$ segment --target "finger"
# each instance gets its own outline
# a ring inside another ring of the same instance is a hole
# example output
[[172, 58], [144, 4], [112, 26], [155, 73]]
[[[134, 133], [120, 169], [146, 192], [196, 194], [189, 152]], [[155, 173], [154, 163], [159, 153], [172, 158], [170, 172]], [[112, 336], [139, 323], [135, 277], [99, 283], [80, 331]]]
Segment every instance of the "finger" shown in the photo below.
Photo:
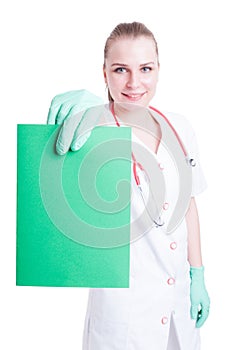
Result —
[[191, 318], [195, 320], [197, 320], [198, 316], [198, 305], [192, 304], [191, 307], [191, 311], [190, 309], [191, 313]]
[[94, 127], [98, 125], [101, 117], [102, 116], [106, 113], [106, 109], [105, 105], [101, 105], [90, 108], [84, 112], [80, 125], [76, 130], [73, 139], [71, 146], [72, 151], [76, 151], [82, 147], [86, 142], [88, 138], [89, 138]]
[[68, 151], [70, 147], [71, 146], [75, 131], [79, 124], [83, 113], [79, 113], [74, 115], [69, 118], [65, 119], [58, 135], [57, 141], [56, 144], [56, 150], [59, 155], [63, 155], [68, 152]]
[[77, 98], [77, 92], [75, 91], [68, 91], [68, 92], [57, 95], [52, 99], [49, 110], [47, 120], [47, 124], [57, 124], [57, 119], [59, 115], [59, 111], [61, 114], [61, 106], [68, 103], [72, 106]]
[[74, 96], [74, 98], [71, 97], [69, 100], [63, 103], [58, 111], [56, 118], [56, 124], [62, 124], [62, 122], [66, 119], [71, 117], [74, 115], [80, 113], [78, 112], [83, 112], [87, 110], [87, 109], [91, 107], [87, 104], [77, 104], [77, 96]]
[[196, 327], [198, 328], [202, 327], [205, 322], [207, 319], [209, 315], [209, 306], [202, 306], [201, 311], [199, 313], [199, 317], [196, 323]]
[[52, 99], [51, 103], [48, 114], [47, 119], [47, 124], [56, 124], [57, 115], [59, 111], [60, 107], [60, 104], [56, 103], [53, 98], [53, 101]]
[[81, 135], [80, 136], [75, 138], [75, 139], [71, 144], [71, 150], [74, 151], [78, 151], [87, 141], [91, 135], [91, 131], [90, 131], [86, 133]]
[[72, 118], [72, 116], [79, 118], [77, 122], [78, 123], [74, 133], [73, 138], [71, 142], [71, 146], [70, 147], [72, 151], [76, 151], [78, 150], [85, 144], [91, 133], [91, 132], [83, 130], [81, 132], [80, 130], [82, 123], [82, 122], [85, 118], [84, 117], [86, 111], [85, 110], [80, 111], [80, 110], [79, 106], [75, 105], [76, 106], [73, 106], [68, 115], [67, 118]]
[[61, 105], [57, 113], [56, 120], [55, 119], [56, 124], [62, 124], [65, 119], [70, 117], [75, 114], [71, 112], [73, 111], [72, 110], [73, 104], [72, 106], [72, 101], [68, 101], [70, 102], [66, 102]]

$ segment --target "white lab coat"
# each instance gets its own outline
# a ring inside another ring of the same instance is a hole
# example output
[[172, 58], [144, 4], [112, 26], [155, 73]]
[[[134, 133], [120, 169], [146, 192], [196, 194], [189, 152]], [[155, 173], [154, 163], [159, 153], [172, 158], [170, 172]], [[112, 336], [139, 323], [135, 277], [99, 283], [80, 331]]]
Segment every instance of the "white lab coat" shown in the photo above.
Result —
[[[170, 235], [164, 234], [163, 229], [154, 227], [147, 233], [130, 244], [130, 287], [125, 289], [114, 288], [90, 289], [83, 339], [83, 350], [200, 350], [199, 330], [195, 326], [195, 321], [190, 318], [190, 289], [189, 264], [187, 258], [187, 230], [185, 220], [183, 220], [176, 230]], [[171, 113], [166, 115], [178, 133], [190, 155], [197, 161], [197, 165], [193, 169], [193, 180], [192, 195], [195, 196], [204, 190], [206, 185], [199, 162], [198, 153], [194, 132], [185, 118]], [[157, 157], [165, 178], [167, 190], [166, 206], [164, 212], [164, 218], [167, 223], [174, 209], [178, 193], [178, 182], [174, 164], [161, 142], [158, 150]], [[138, 193], [138, 189], [134, 187], [135, 197], [131, 204], [131, 216], [140, 211], [143, 205]]]

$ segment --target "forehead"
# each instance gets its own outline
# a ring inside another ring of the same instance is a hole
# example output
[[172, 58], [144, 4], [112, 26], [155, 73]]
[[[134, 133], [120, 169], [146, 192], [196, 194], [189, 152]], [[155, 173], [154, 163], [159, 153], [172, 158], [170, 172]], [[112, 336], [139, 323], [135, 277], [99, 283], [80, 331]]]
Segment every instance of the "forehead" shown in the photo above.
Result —
[[108, 54], [106, 60], [111, 61], [118, 61], [122, 63], [126, 63], [132, 61], [137, 62], [135, 61], [140, 61], [140, 63], [144, 62], [155, 61], [157, 57], [155, 45], [154, 41], [150, 38], [144, 36], [136, 38], [120, 38], [111, 42], [108, 50]]

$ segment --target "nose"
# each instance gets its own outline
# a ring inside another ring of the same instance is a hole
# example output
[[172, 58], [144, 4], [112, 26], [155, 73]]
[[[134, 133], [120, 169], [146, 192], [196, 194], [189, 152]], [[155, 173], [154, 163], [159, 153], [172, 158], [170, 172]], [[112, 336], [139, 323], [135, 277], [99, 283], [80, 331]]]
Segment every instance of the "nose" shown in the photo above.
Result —
[[138, 73], [134, 72], [130, 72], [130, 74], [128, 76], [127, 85], [126, 83], [127, 87], [127, 88], [134, 89], [138, 88], [138, 87], [140, 84], [140, 79], [138, 75]]

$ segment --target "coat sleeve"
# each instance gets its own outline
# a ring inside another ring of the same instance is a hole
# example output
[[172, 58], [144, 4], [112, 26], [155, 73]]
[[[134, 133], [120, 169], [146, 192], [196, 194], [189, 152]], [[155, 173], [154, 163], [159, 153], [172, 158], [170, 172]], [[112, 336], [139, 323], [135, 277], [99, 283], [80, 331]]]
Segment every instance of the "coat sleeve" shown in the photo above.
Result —
[[192, 169], [192, 196], [194, 197], [201, 193], [207, 188], [207, 184], [205, 176], [201, 165], [198, 146], [196, 136], [193, 130], [192, 129], [192, 133], [191, 137], [187, 143], [187, 149], [189, 156], [189, 157], [194, 159], [196, 164]]

